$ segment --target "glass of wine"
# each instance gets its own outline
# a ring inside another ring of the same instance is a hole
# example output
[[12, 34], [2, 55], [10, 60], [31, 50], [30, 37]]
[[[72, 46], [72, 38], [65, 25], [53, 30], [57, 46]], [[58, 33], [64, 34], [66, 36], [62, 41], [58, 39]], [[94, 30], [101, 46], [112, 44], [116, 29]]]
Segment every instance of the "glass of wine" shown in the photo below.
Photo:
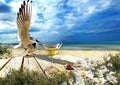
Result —
[[[56, 44], [43, 44], [43, 46], [45, 50], [48, 54], [51, 58], [52, 57], [56, 55], [59, 51], [62, 45], [62, 43], [58, 43]], [[52, 62], [53, 64], [53, 60], [52, 58]]]

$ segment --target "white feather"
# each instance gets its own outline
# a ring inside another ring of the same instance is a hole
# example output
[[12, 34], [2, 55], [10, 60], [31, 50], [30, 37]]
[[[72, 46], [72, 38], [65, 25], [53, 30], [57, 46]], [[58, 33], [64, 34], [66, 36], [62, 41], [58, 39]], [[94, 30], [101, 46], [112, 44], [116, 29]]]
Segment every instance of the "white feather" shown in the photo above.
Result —
[[28, 0], [26, 4], [25, 0], [22, 5], [21, 3], [21, 7], [19, 8], [19, 12], [17, 14], [17, 20], [18, 34], [18, 40], [20, 41], [19, 45], [17, 45], [13, 48], [17, 48], [23, 46], [29, 46], [27, 45], [32, 44], [32, 42], [29, 37], [29, 33], [31, 18], [32, 10], [32, 8], [31, 3], [33, 2]]

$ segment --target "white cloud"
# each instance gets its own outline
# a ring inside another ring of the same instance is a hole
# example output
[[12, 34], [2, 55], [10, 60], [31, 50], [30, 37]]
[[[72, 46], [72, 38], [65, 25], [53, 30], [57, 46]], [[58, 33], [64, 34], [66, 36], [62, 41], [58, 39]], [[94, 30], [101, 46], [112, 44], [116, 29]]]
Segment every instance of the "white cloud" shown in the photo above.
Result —
[[[59, 10], [56, 6], [59, 4], [60, 4], [64, 5], [62, 4], [65, 3], [60, 0], [36, 0], [34, 1], [33, 2], [33, 6], [32, 19], [31, 26], [37, 28], [47, 29], [51, 29], [53, 27], [58, 25], [54, 24], [60, 20], [56, 21], [57, 19], [56, 14], [61, 13], [65, 11], [64, 9]], [[72, 28], [78, 21], [85, 17], [89, 16], [89, 15], [102, 10], [109, 5], [111, 0], [106, 1], [102, 0], [98, 1], [94, 1], [94, 3], [90, 3], [92, 2], [89, 0], [69, 0], [67, 4], [68, 6], [72, 6], [74, 8], [69, 10], [71, 10], [71, 12], [63, 15], [65, 19], [63, 23], [65, 23], [62, 25], [69, 27], [67, 28]], [[20, 1], [15, 2], [15, 1], [10, 3], [10, 6], [12, 6], [14, 12], [18, 11], [18, 7], [19, 9], [21, 2], [22, 4], [22, 0]], [[41, 18], [36, 14], [40, 14], [38, 13], [42, 14], [43, 17]], [[99, 5], [99, 9], [98, 7]]]
[[[46, 39], [49, 36], [57, 35], [61, 36], [59, 35], [63, 33], [60, 33], [58, 30], [62, 28], [66, 30], [68, 29], [69, 30], [75, 26], [78, 25], [78, 21], [80, 25], [82, 20], [83, 22], [86, 18], [95, 13], [101, 11], [105, 9], [110, 5], [111, 1], [112, 0], [93, 0], [95, 1], [87, 0], [67, 0], [69, 1], [65, 3], [64, 0], [33, 0], [32, 20], [31, 25], [31, 30], [32, 28], [36, 28], [40, 29], [40, 31], [32, 33], [35, 38], [36, 35], [40, 35], [36, 37], [41, 39], [44, 38]], [[7, 28], [10, 30], [14, 30], [13, 29], [17, 30], [16, 21], [16, 13], [18, 12], [19, 8], [23, 2], [23, 0], [13, 0], [7, 5], [11, 6], [12, 10], [12, 12], [8, 14], [0, 14], [0, 32], [3, 32], [4, 29]], [[11, 33], [11, 35], [9, 34], [10, 35], [5, 34], [7, 35], [3, 37], [7, 37], [13, 39], [15, 42], [16, 40], [15, 34], [13, 38]], [[58, 14], [61, 13], [62, 18], [58, 18], [56, 15]], [[1, 0], [3, 3], [8, 4], [4, 2], [6, 1], [5, 0]], [[2, 21], [6, 19], [8, 19], [8, 21]], [[41, 16], [37, 15], [40, 14], [41, 14]], [[66, 5], [66, 7], [63, 6]], [[69, 12], [66, 12], [67, 11]], [[48, 32], [49, 31], [51, 32]]]
[[4, 38], [10, 38], [11, 39], [16, 38], [17, 34], [15, 33], [11, 34], [1, 34], [1, 37]]
[[43, 12], [43, 17], [46, 19], [50, 19], [55, 17], [57, 11], [55, 7], [48, 6]]
[[2, 3], [5, 3], [5, 0], [1, 0]]
[[1, 34], [0, 39], [1, 42], [2, 40], [2, 43], [13, 43], [18, 42], [17, 38], [17, 34]]
[[[79, 15], [83, 15], [84, 18], [84, 13], [86, 17], [88, 15], [93, 13], [98, 12], [98, 9], [100, 11], [104, 10], [106, 8], [110, 5], [111, 0], [107, 0], [107, 1], [106, 0], [95, 0], [96, 1], [86, 0], [84, 1], [84, 0], [81, 0], [81, 1], [80, 0], [69, 0], [69, 2], [67, 3], [69, 6], [72, 6], [74, 8], [72, 11], [74, 11], [75, 13], [78, 13]], [[86, 15], [86, 14], [88, 14]], [[76, 9], [77, 9], [77, 10]], [[76, 12], [75, 11], [76, 11]]]
[[102, 5], [102, 7], [106, 7], [105, 8], [109, 6], [111, 2], [111, 0], [105, 0], [107, 1], [103, 0], [100, 0], [100, 2]]
[[0, 31], [5, 30], [12, 30], [16, 28], [17, 28], [15, 23], [14, 22], [6, 21], [0, 21]]
[[[36, 39], [37, 39], [42, 43], [54, 41], [55, 43], [55, 41], [59, 41], [61, 38], [60, 33], [57, 31], [52, 31], [54, 30], [49, 31], [45, 30], [43, 31], [35, 32], [31, 33], [31, 36]], [[36, 35], [37, 35], [37, 36], [36, 37]]]
[[73, 8], [71, 10], [70, 8], [70, 13], [67, 13], [65, 16], [64, 24], [65, 23], [64, 25], [68, 27], [68, 28], [72, 28], [76, 25], [79, 23], [77, 22], [82, 23], [81, 21], [83, 21], [89, 17], [91, 15], [96, 13], [97, 12], [103, 11], [105, 9], [110, 5], [111, 0], [106, 0], [108, 1], [104, 0], [97, 0], [93, 1], [89, 0], [69, 0], [67, 4], [69, 6]]
[[17, 0], [19, 1], [14, 0], [7, 5], [11, 6], [12, 10], [13, 13], [17, 13], [19, 10], [19, 8], [23, 2], [23, 0]]
[[[43, 0], [39, 0], [41, 1], [34, 1], [33, 3], [33, 7], [32, 22], [32, 27], [45, 29], [49, 29], [53, 27], [51, 26], [54, 26], [55, 21], [56, 17], [55, 18], [57, 11], [57, 9], [51, 5], [56, 4], [51, 2], [54, 2], [51, 0], [52, 1], [48, 0], [50, 1]], [[40, 17], [36, 14], [40, 14], [44, 17]], [[53, 4], [50, 4], [51, 3]]]
[[94, 12], [95, 8], [95, 6], [91, 6], [89, 7], [88, 8], [88, 14], [92, 14]]
[[86, 3], [90, 0], [81, 0], [82, 3]]

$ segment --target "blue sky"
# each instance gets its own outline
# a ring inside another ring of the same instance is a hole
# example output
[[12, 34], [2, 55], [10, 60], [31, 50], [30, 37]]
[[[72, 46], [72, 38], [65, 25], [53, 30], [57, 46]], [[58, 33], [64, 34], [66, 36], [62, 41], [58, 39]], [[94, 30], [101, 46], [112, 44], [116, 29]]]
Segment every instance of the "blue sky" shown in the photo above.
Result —
[[[120, 43], [120, 4], [119, 6], [120, 0], [33, 0], [33, 5], [32, 3], [33, 8], [33, 12], [32, 17], [30, 32], [31, 36], [41, 41], [41, 43], [50, 42], [54, 42], [71, 43], [83, 43], [81, 44], [90, 43]], [[4, 43], [16, 43], [18, 42], [17, 37], [16, 15], [16, 14], [23, 0], [0, 0], [0, 40]]]

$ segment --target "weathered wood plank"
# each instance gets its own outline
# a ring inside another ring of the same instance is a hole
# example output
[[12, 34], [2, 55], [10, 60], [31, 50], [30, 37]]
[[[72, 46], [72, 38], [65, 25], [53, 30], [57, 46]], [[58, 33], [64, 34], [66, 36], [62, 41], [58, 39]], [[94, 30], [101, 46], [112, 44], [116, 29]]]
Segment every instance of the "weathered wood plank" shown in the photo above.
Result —
[[3, 66], [8, 62], [10, 58], [6, 59], [0, 59], [0, 70], [2, 70]]
[[41, 70], [34, 59], [34, 57], [25, 57], [24, 59], [24, 63], [23, 68], [28, 68], [26, 69], [37, 71], [41, 71]]
[[22, 57], [14, 57], [16, 58], [12, 58], [4, 67], [4, 69], [3, 67], [1, 71], [0, 72], [0, 77], [5, 77], [7, 73], [10, 73], [8, 72], [12, 69], [19, 69], [21, 65], [22, 59]]

